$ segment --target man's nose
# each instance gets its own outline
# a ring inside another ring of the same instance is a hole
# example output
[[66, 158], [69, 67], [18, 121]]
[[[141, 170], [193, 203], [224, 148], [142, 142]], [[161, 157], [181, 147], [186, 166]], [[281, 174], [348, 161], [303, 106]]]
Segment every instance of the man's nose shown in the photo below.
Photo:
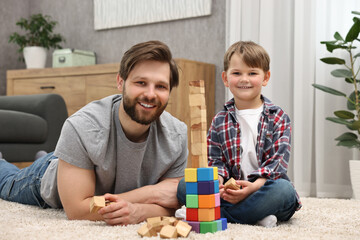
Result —
[[155, 86], [149, 85], [146, 90], [144, 94], [148, 99], [152, 99], [156, 98], [156, 95]]

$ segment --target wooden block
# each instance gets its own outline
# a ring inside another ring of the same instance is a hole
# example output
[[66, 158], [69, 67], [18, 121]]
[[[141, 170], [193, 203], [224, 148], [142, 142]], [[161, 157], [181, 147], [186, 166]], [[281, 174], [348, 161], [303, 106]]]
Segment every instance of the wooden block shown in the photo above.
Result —
[[205, 93], [205, 85], [204, 80], [197, 80], [195, 81], [190, 81], [189, 84], [189, 92], [190, 94], [199, 93]]
[[189, 97], [189, 104], [190, 108], [192, 106], [206, 106], [205, 97], [205, 95], [201, 93], [199, 94], [190, 94]]
[[198, 221], [203, 222], [207, 222], [216, 220], [215, 219], [215, 209], [213, 208], [199, 208], [198, 211]]
[[229, 188], [229, 189], [238, 190], [240, 189], [239, 185], [237, 185], [235, 180], [234, 178], [230, 178], [225, 184], [224, 187], [225, 190]]
[[195, 131], [196, 130], [192, 131], [191, 138], [191, 145], [192, 143], [203, 142], [201, 143], [207, 144], [207, 135], [206, 131], [202, 130], [197, 130]]
[[192, 228], [188, 223], [182, 221], [178, 221], [176, 225], [175, 226], [177, 230], [178, 235], [181, 237], [187, 237], [189, 234]]
[[105, 198], [102, 196], [95, 196], [91, 199], [90, 204], [90, 212], [93, 213], [97, 213], [101, 208], [106, 206], [105, 202]]
[[159, 232], [162, 228], [163, 227], [162, 222], [162, 218], [160, 217], [154, 217], [150, 218], [147, 218], [147, 224], [149, 228], [153, 228], [156, 232]]
[[176, 238], [177, 236], [177, 231], [176, 227], [169, 225], [167, 225], [163, 227], [160, 232], [160, 237], [163, 238]]
[[149, 228], [147, 223], [144, 224], [139, 228], [137, 232], [140, 236], [145, 237], [150, 237], [157, 236], [157, 232], [152, 228], [151, 227]]
[[163, 218], [163, 222], [164, 220], [168, 220], [170, 225], [176, 226], [175, 225], [175, 224], [178, 220], [174, 217], [172, 217], [164, 216]]

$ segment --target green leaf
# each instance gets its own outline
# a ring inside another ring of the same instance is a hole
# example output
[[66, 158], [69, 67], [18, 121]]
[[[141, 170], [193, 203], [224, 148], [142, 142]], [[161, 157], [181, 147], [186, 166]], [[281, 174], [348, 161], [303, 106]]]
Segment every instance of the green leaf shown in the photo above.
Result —
[[338, 64], [342, 65], [345, 64], [345, 60], [339, 58], [333, 57], [329, 57], [320, 59], [322, 62], [329, 64]]
[[339, 141], [337, 145], [338, 146], [344, 146], [350, 148], [358, 148], [360, 145], [360, 143], [358, 141], [354, 140], [342, 140], [344, 141]]
[[347, 126], [351, 124], [351, 123], [343, 119], [339, 118], [331, 117], [327, 117], [326, 120], [336, 123], [340, 124], [347, 125]]
[[[349, 99], [353, 102], [347, 101], [347, 106], [348, 110], [356, 110], [356, 107], [354, 103], [356, 102], [355, 93], [355, 91], [351, 93], [349, 97]], [[358, 98], [360, 101], [360, 92], [358, 92]]]
[[333, 50], [340, 48], [345, 49], [348, 47], [336, 44], [330, 43], [326, 43], [326, 47], [329, 52], [333, 52]]
[[357, 54], [352, 57], [355, 58], [356, 58], [360, 56], [360, 53], [357, 53]]
[[322, 85], [317, 84], [313, 84], [311, 85], [317, 89], [321, 90], [330, 94], [336, 95], [338, 96], [342, 96], [346, 97], [346, 94], [332, 88], [327, 87]]
[[337, 70], [333, 70], [331, 73], [332, 76], [342, 78], [352, 78], [352, 72], [350, 70], [344, 69], [335, 69]]
[[356, 11], [352, 11], [351, 13], [353, 14], [360, 15], [360, 12]]
[[347, 132], [343, 134], [336, 138], [334, 139], [339, 141], [350, 140], [354, 140], [358, 139], [358, 136], [356, 134], [349, 132]]
[[352, 130], [359, 130], [360, 128], [360, 120], [356, 120], [358, 121], [352, 121], [351, 124], [350, 123], [347, 127]]
[[345, 40], [345, 42], [351, 42], [355, 40], [358, 36], [360, 32], [360, 20], [356, 17], [353, 18], [354, 23], [347, 34]]
[[346, 119], [354, 119], [355, 115], [351, 112], [343, 110], [339, 110], [341, 111], [335, 111], [334, 114], [336, 116], [339, 118]]
[[334, 38], [339, 41], [344, 41], [343, 37], [338, 33], [340, 32], [336, 32], [334, 35]]

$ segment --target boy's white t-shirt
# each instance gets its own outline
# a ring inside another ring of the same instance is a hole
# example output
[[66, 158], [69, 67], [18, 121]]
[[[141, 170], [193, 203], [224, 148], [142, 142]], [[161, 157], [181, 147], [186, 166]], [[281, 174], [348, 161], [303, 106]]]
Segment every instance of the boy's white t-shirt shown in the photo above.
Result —
[[258, 129], [257, 129], [261, 114], [263, 110], [263, 103], [259, 108], [255, 109], [250, 109], [240, 110], [236, 109], [236, 114], [237, 120], [240, 126], [241, 132], [241, 146], [242, 150], [241, 161], [241, 175], [240, 179], [244, 180], [248, 180], [248, 175], [259, 168], [256, 151], [256, 144], [258, 132]]

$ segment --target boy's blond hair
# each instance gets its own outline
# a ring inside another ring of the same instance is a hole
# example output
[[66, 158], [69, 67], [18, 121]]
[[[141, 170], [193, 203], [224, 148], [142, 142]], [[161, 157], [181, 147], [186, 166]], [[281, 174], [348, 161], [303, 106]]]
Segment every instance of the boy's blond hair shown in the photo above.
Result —
[[242, 59], [249, 67], [262, 69], [265, 72], [269, 71], [270, 67], [270, 58], [268, 54], [264, 48], [257, 44], [251, 41], [238, 41], [229, 47], [224, 56], [224, 71], [227, 71], [229, 67], [230, 61], [233, 54], [238, 54]]

